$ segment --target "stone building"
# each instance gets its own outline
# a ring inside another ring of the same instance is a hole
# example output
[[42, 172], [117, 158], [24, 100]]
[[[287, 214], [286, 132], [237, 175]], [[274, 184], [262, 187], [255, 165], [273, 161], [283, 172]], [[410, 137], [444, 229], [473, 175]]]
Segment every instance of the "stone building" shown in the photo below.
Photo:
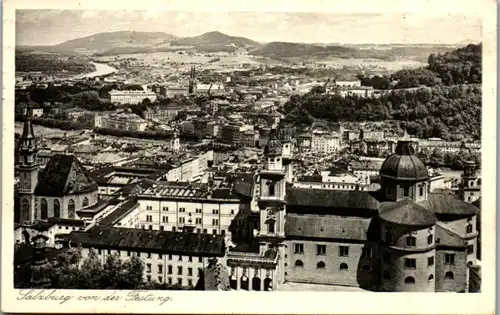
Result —
[[19, 179], [19, 187], [15, 194], [16, 201], [15, 219], [16, 223], [31, 224], [39, 220], [46, 220], [51, 218], [76, 219], [76, 211], [89, 205], [97, 202], [97, 185], [91, 178], [85, 169], [74, 155], [55, 154], [40, 172], [37, 156], [38, 150], [31, 119], [31, 111], [28, 115], [24, 125], [19, 147], [19, 163], [18, 167]]

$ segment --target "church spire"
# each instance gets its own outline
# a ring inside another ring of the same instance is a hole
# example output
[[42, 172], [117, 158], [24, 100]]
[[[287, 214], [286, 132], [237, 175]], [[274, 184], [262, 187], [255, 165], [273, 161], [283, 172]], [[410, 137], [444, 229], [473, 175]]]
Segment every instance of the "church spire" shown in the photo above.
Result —
[[26, 109], [25, 123], [24, 121], [23, 132], [20, 141], [19, 153], [22, 160], [22, 162], [25, 166], [33, 164], [36, 162], [37, 145], [33, 127], [32, 122], [32, 109], [29, 103]]

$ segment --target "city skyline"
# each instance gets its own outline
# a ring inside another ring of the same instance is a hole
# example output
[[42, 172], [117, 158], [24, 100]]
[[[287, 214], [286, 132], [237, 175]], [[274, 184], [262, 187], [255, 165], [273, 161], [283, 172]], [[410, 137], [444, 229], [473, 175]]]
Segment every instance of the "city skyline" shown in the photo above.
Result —
[[[266, 12], [224, 12], [150, 11], [95, 11], [73, 10], [19, 10], [16, 14], [16, 45], [56, 45], [70, 40], [105, 32], [129, 31], [148, 32], [162, 32], [181, 37], [197, 36], [207, 32], [218, 31], [233, 36], [240, 36], [264, 43], [276, 41], [311, 43], [372, 44], [460, 44], [467, 41], [477, 42], [481, 40], [481, 20], [477, 15], [451, 14], [394, 13], [382, 14], [308, 13]], [[68, 29], [67, 25], [73, 26]]]

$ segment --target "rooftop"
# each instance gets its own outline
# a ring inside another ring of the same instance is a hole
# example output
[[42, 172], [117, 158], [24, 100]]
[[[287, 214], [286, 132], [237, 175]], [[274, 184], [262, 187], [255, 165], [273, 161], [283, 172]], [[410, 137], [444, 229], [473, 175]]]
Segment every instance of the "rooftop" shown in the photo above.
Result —
[[287, 187], [286, 196], [287, 206], [294, 206], [319, 207], [351, 209], [365, 209], [378, 211], [379, 203], [374, 193], [363, 191], [348, 191], [340, 190], [318, 189], [305, 188]]

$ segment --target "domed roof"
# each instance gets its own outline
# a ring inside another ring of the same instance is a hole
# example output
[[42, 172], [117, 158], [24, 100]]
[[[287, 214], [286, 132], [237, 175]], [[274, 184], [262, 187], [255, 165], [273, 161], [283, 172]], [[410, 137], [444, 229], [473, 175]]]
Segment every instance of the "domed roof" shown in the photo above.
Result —
[[419, 205], [409, 199], [404, 199], [398, 202], [388, 202], [381, 205], [379, 217], [386, 222], [409, 226], [429, 226], [436, 223], [437, 219], [434, 213]]
[[381, 177], [384, 177], [398, 180], [415, 181], [423, 181], [428, 179], [429, 175], [426, 167], [422, 161], [418, 157], [414, 155], [415, 151], [412, 141], [406, 140], [400, 140], [397, 145], [396, 152], [388, 157], [387, 158], [382, 165], [380, 172]]

